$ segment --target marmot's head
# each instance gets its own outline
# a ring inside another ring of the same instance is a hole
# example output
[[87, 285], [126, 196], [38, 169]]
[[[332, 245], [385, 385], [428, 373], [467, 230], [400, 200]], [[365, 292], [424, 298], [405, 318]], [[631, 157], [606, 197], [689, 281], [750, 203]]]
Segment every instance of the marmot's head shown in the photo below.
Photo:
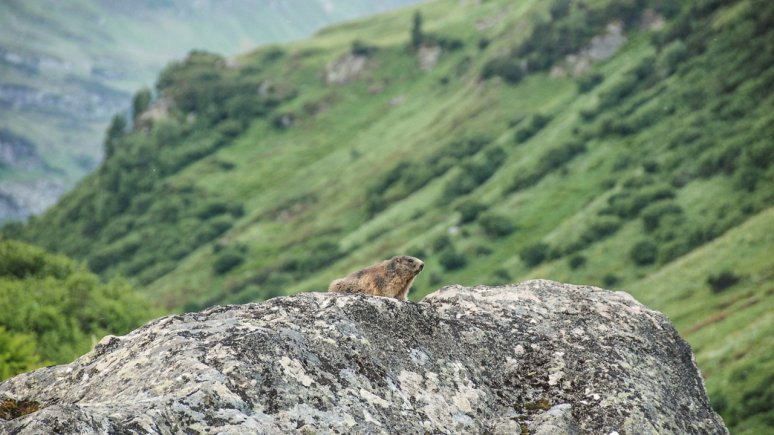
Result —
[[388, 268], [389, 271], [401, 275], [406, 275], [412, 277], [416, 276], [424, 267], [424, 263], [417, 258], [409, 256], [398, 256], [390, 258]]

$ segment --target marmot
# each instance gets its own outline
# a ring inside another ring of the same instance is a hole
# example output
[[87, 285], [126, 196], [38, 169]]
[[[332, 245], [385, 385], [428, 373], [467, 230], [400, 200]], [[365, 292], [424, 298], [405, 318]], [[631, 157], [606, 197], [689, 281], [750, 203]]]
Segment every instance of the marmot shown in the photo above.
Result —
[[348, 275], [343, 278], [334, 280], [329, 286], [328, 292], [351, 293], [359, 293], [369, 295], [391, 297], [403, 300], [407, 300], [407, 294], [415, 278], [424, 267], [424, 263], [417, 258], [409, 256], [397, 256]]

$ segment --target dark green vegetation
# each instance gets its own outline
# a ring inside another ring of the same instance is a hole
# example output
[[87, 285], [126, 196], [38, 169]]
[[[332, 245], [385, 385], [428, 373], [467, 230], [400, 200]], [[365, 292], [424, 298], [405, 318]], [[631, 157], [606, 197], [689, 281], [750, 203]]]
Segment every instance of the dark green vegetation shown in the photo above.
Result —
[[[168, 308], [192, 310], [215, 304], [252, 301], [300, 291], [324, 290], [332, 279], [400, 252], [421, 257], [427, 265], [410, 296], [416, 300], [445, 283], [492, 284], [537, 277], [625, 289], [648, 305], [666, 313], [693, 346], [713, 402], [736, 433], [762, 433], [774, 425], [770, 401], [774, 372], [773, 259], [774, 193], [774, 47], [774, 4], [762, 0], [670, 2], [657, 1], [527, 2], [488, 1], [474, 7], [449, 0], [423, 4], [419, 27], [409, 10], [327, 29], [308, 42], [256, 51], [230, 62], [199, 52], [161, 74], [155, 107], [170, 107], [165, 115], [128, 133], [116, 127], [107, 142], [112, 157], [55, 208], [26, 225], [5, 226], [4, 236], [25, 239], [85, 260], [102, 275], [125, 274], [147, 287], [147, 295]], [[573, 70], [564, 56], [582, 50], [611, 22], [622, 21], [627, 41], [616, 54], [575, 77], [549, 73], [555, 66]], [[325, 85], [325, 66], [354, 52], [366, 58], [365, 69], [343, 85]], [[412, 45], [418, 37], [422, 47], [447, 44], [434, 68], [422, 70]], [[492, 69], [492, 62], [518, 67], [518, 80]], [[568, 38], [572, 44], [553, 47]]]
[[139, 294], [124, 280], [115, 280], [105, 283], [83, 266], [61, 255], [51, 254], [39, 248], [19, 242], [0, 240], [0, 380], [18, 373], [49, 364], [69, 362], [86, 352], [106, 334], [123, 334], [135, 328], [155, 315], [146, 299]]

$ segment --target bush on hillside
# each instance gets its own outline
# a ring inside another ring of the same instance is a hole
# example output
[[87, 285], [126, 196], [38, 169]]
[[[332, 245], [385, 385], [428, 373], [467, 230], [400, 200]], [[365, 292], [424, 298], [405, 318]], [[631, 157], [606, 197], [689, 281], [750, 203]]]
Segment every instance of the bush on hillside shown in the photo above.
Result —
[[375, 46], [369, 45], [365, 43], [360, 40], [354, 40], [351, 45], [350, 51], [352, 55], [359, 56], [363, 56], [368, 57], [374, 54], [379, 49]]
[[213, 264], [213, 270], [215, 274], [222, 275], [243, 263], [245, 258], [243, 253], [237, 249], [227, 248], [218, 253]]
[[579, 77], [577, 81], [578, 89], [580, 93], [585, 93], [590, 91], [604, 81], [604, 75], [600, 73], [590, 73]]
[[481, 203], [475, 200], [468, 199], [462, 202], [456, 207], [456, 211], [460, 213], [460, 224], [466, 224], [475, 221], [479, 214], [487, 209], [487, 207]]
[[461, 170], [458, 174], [447, 183], [442, 196], [446, 200], [451, 200], [471, 192], [490, 178], [495, 173], [506, 157], [506, 153], [499, 147], [494, 147], [485, 151], [483, 158], [463, 163]]
[[552, 172], [563, 167], [573, 159], [586, 151], [586, 146], [578, 142], [569, 142], [558, 147], [550, 149], [541, 156], [536, 166], [530, 170], [518, 173], [510, 187], [509, 191], [513, 191], [520, 190], [535, 185], [547, 175]]
[[580, 268], [586, 264], [587, 260], [585, 256], [581, 255], [574, 255], [568, 259], [568, 264], [571, 270], [576, 270]]
[[611, 273], [607, 273], [602, 279], [603, 286], [606, 288], [611, 288], [615, 286], [620, 282], [620, 278], [616, 275]]
[[63, 256], [49, 253], [39, 248], [20, 242], [0, 240], [0, 379], [47, 364], [63, 363], [71, 361], [91, 348], [94, 337], [98, 339], [107, 334], [124, 334], [154, 315], [148, 303], [124, 281], [115, 279], [105, 283], [81, 265]]
[[732, 272], [728, 270], [721, 271], [722, 272], [708, 276], [707, 283], [710, 287], [713, 293], [719, 293], [733, 286], [739, 282], [741, 278]]
[[151, 103], [152, 97], [151, 91], [146, 86], [139, 91], [134, 95], [132, 103], [132, 119], [136, 121], [140, 115], [146, 111]]
[[498, 268], [492, 273], [493, 285], [500, 285], [507, 284], [512, 282], [512, 278], [510, 274], [507, 269], [503, 268]]
[[520, 251], [520, 259], [529, 267], [534, 267], [540, 264], [548, 258], [550, 247], [549, 245], [543, 242], [539, 242], [526, 247]]
[[287, 272], [293, 275], [292, 279], [300, 279], [313, 273], [333, 263], [344, 255], [340, 248], [338, 243], [324, 237], [315, 241], [311, 241], [303, 245], [303, 249], [290, 255], [282, 264], [280, 268], [283, 272]]
[[540, 114], [531, 115], [528, 125], [516, 131], [515, 138], [517, 143], [521, 143], [525, 142], [543, 129], [553, 118], [549, 116]]
[[486, 153], [481, 160], [473, 161], [468, 158], [476, 154], [492, 140], [488, 136], [474, 135], [466, 139], [454, 140], [423, 161], [403, 161], [394, 166], [381, 176], [367, 189], [366, 206], [369, 216], [373, 216], [391, 204], [408, 196], [428, 183], [434, 178], [442, 175], [465, 160], [466, 168], [471, 169], [475, 172], [469, 175], [461, 174], [451, 180], [447, 186], [445, 194], [451, 199], [468, 192], [489, 177], [500, 163], [506, 154], [500, 148], [494, 148]]
[[439, 262], [446, 271], [451, 271], [463, 268], [467, 262], [466, 258], [463, 254], [458, 252], [452, 247], [447, 247], [439, 254], [438, 259]]
[[449, 236], [444, 234], [435, 238], [432, 242], [432, 248], [433, 252], [438, 253], [442, 252], [448, 248], [452, 247], [452, 242]]
[[636, 264], [640, 266], [649, 265], [655, 263], [658, 253], [658, 247], [652, 240], [642, 240], [634, 245], [630, 251], [630, 257], [634, 262]]
[[512, 233], [516, 230], [515, 224], [507, 217], [503, 215], [495, 213], [488, 213], [479, 217], [478, 222], [484, 233], [488, 236], [494, 238], [506, 236]]
[[663, 202], [656, 202], [646, 207], [642, 212], [642, 219], [646, 232], [653, 232], [658, 228], [664, 217], [668, 215], [679, 215], [683, 213], [682, 207], [673, 202], [669, 202], [665, 201]]
[[485, 80], [495, 77], [499, 77], [509, 84], [515, 84], [521, 81], [525, 75], [525, 71], [522, 64], [522, 60], [511, 57], [499, 57], [488, 61], [481, 70], [481, 78]]
[[652, 203], [663, 200], [673, 199], [675, 195], [673, 188], [660, 185], [655, 185], [636, 190], [624, 190], [611, 196], [608, 200], [608, 207], [602, 210], [601, 213], [615, 215], [625, 219], [636, 217], [646, 207]]
[[547, 173], [562, 167], [578, 155], [586, 151], [586, 147], [584, 144], [577, 142], [569, 142], [559, 147], [548, 150], [539, 160], [539, 167], [542, 171]]
[[684, 42], [680, 40], [677, 40], [670, 43], [662, 49], [658, 59], [656, 67], [659, 73], [662, 77], [666, 77], [674, 73], [682, 62], [689, 56], [688, 49]]
[[590, 244], [615, 234], [623, 223], [618, 219], [614, 217], [600, 216], [590, 224], [590, 226], [582, 233], [581, 238], [585, 243]]

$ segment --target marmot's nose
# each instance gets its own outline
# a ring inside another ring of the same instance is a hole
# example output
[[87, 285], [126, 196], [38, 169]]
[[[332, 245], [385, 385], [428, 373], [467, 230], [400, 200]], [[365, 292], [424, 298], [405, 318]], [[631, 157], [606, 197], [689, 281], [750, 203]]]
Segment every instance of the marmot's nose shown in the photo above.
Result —
[[424, 266], [424, 263], [420, 263], [419, 265], [419, 269], [420, 271], [423, 270]]

